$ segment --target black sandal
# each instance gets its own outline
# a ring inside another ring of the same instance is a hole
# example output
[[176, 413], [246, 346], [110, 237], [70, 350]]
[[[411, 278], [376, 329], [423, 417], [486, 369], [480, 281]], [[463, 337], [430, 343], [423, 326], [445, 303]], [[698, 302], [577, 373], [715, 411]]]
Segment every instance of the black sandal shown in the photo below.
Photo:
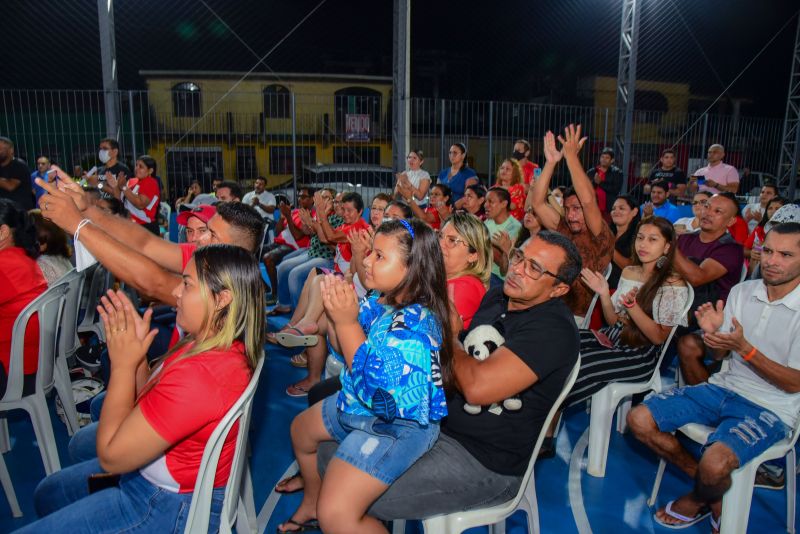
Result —
[[302, 523], [296, 521], [292, 519], [287, 520], [283, 524], [293, 525], [298, 527], [297, 529], [287, 530], [281, 530], [278, 526], [277, 531], [278, 534], [286, 534], [308, 532], [317, 531], [321, 531], [318, 520], [312, 519]]
[[303, 490], [304, 486], [300, 488], [293, 490], [289, 491], [283, 490], [279, 490], [278, 487], [280, 485], [288, 485], [292, 481], [299, 478], [302, 478], [299, 471], [294, 474], [278, 482], [273, 490], [277, 493], [284, 494], [292, 494]]

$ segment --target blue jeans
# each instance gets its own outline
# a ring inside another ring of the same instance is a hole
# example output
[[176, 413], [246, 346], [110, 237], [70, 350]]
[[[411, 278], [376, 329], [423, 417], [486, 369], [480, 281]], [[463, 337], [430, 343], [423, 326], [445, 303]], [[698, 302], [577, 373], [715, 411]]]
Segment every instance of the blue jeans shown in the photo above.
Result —
[[96, 445], [98, 422], [106, 392], [104, 391], [93, 398], [90, 404], [90, 415], [92, 422], [78, 430], [70, 439], [68, 446], [69, 455], [74, 463], [78, 463], [92, 459], [97, 458]]
[[278, 283], [278, 305], [283, 306], [289, 306], [294, 309], [297, 306], [303, 286], [310, 271], [317, 267], [333, 268], [333, 260], [321, 258], [308, 258], [307, 251], [303, 250], [303, 254], [296, 254], [301, 251], [296, 251], [285, 257], [277, 267]]
[[663, 432], [671, 432], [690, 422], [716, 427], [707, 440], [704, 449], [716, 442], [723, 443], [735, 454], [741, 467], [765, 451], [774, 444], [790, 435], [792, 430], [771, 411], [752, 402], [732, 391], [712, 384], [705, 383], [699, 385], [673, 389], [654, 396], [644, 401], [659, 429]]
[[[41, 519], [20, 529], [17, 533], [61, 532], [101, 533], [122, 532], [164, 532], [183, 533], [192, 499], [192, 493], [173, 493], [158, 487], [145, 480], [137, 471], [122, 476], [119, 487], [105, 489], [89, 495], [87, 480], [90, 475], [103, 472], [98, 460], [90, 460], [66, 468], [47, 477], [39, 484], [34, 493], [34, 504]], [[219, 527], [224, 491], [224, 487], [214, 489], [209, 527], [209, 532], [216, 532]]]

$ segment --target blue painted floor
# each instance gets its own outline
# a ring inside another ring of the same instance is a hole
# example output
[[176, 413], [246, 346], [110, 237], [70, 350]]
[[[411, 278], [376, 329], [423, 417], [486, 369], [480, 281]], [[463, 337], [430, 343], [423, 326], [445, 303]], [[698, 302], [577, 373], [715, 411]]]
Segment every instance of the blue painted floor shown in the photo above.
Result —
[[[612, 434], [606, 477], [601, 479], [587, 475], [585, 469], [586, 456], [572, 455], [588, 426], [588, 417], [584, 410], [572, 409], [565, 414], [565, 424], [559, 435], [556, 458], [539, 462], [535, 473], [542, 532], [579, 533], [579, 523], [596, 533], [666, 533], [670, 530], [655, 525], [646, 501], [654, 480], [657, 462], [654, 456], [629, 435]], [[259, 518], [265, 532], [275, 532], [277, 524], [289, 517], [300, 500], [300, 494], [277, 497], [271, 490], [293, 461], [288, 431], [291, 418], [306, 406], [305, 399], [290, 398], [284, 392], [286, 386], [304, 377], [304, 370], [292, 368], [288, 363], [289, 350], [268, 345], [268, 358], [255, 399], [250, 440], [253, 453], [251, 461], [257, 510], [261, 511]], [[12, 412], [8, 417], [13, 449], [4, 455], [24, 516], [13, 520], [6, 500], [0, 495], [0, 532], [9, 532], [33, 520], [32, 494], [44, 471], [31, 425], [24, 412]], [[747, 532], [785, 532], [785, 492], [756, 489]], [[675, 470], [668, 469], [659, 494], [659, 504], [686, 492], [690, 487], [690, 481]], [[50, 406], [62, 465], [68, 465], [66, 430]], [[518, 513], [507, 521], [507, 532], [513, 534], [527, 532], [524, 515]], [[691, 533], [710, 532], [710, 524], [706, 521], [682, 532]], [[269, 318], [272, 330], [281, 325], [286, 318]], [[408, 524], [407, 532], [420, 532], [418, 524]], [[475, 529], [470, 532], [485, 532], [487, 529]]]

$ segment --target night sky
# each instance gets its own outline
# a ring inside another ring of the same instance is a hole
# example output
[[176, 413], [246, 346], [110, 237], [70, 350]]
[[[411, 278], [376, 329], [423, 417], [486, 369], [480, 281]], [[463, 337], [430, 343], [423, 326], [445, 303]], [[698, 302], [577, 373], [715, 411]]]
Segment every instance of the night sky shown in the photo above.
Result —
[[[427, 97], [584, 103], [575, 97], [578, 79], [597, 75], [616, 76], [621, 6], [618, 0], [507, 1], [465, 0], [454, 2], [412, 0], [412, 95]], [[795, 0], [643, 0], [638, 78], [690, 83], [693, 93], [714, 98], [789, 20], [787, 26], [727, 94], [753, 101], [742, 109], [748, 115], [783, 117], [799, 3]], [[139, 70], [249, 70], [258, 61], [232, 33], [236, 33], [261, 56], [318, 4], [319, 0], [264, 1], [246, 0], [116, 0], [115, 5], [117, 55], [122, 89], [143, 88]], [[4, 0], [2, 31], [5, 50], [0, 88], [102, 88], [96, 2], [84, 0]], [[392, 75], [392, 0], [355, 1], [328, 0], [265, 61], [276, 72], [317, 72]]]

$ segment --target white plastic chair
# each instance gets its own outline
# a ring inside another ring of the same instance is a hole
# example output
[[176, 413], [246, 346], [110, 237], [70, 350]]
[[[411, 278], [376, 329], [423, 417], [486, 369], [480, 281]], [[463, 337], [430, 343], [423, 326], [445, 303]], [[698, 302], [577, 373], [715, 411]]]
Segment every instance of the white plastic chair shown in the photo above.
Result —
[[[451, 514], [435, 516], [422, 521], [424, 530], [427, 534], [455, 534], [460, 533], [467, 529], [480, 526], [488, 525], [492, 534], [501, 534], [505, 532], [505, 519], [519, 510], [525, 511], [528, 517], [528, 533], [539, 532], [538, 506], [537, 502], [534, 472], [534, 466], [547, 431], [555, 415], [574, 384], [580, 368], [580, 355], [577, 360], [564, 384], [561, 392], [551, 408], [544, 422], [534, 447], [533, 452], [519, 490], [515, 498], [503, 504], [486, 508], [457, 512]], [[405, 530], [405, 520], [394, 520], [393, 534], [402, 534]]]
[[199, 470], [184, 532], [188, 534], [207, 533], [211, 506], [211, 499], [219, 459], [226, 437], [236, 421], [239, 421], [235, 452], [225, 492], [219, 530], [223, 534], [230, 534], [235, 523], [238, 532], [257, 532], [257, 520], [253, 500], [252, 483], [248, 466], [247, 441], [253, 398], [263, 366], [265, 357], [262, 355], [247, 388], [221, 421], [211, 435], [206, 445]]
[[[30, 415], [47, 476], [61, 469], [46, 397], [55, 384], [63, 405], [72, 401], [71, 388], [69, 388], [69, 399], [54, 379], [57, 333], [68, 284], [59, 284], [51, 287], [31, 302], [18, 316], [13, 326], [7, 389], [0, 401], [0, 412], [23, 408]], [[29, 321], [34, 314], [38, 314], [39, 328], [39, 354], [35, 393], [23, 396], [23, 368], [24, 334]], [[9, 442], [7, 425], [4, 419], [0, 433], [0, 442], [7, 449]]]
[[98, 316], [96, 308], [99, 302], [99, 298], [107, 291], [111, 284], [111, 275], [105, 268], [98, 264], [94, 270], [87, 296], [85, 312], [80, 325], [78, 325], [78, 333], [84, 333], [89, 332], [95, 334], [101, 342], [105, 341], [104, 332], [102, 322], [98, 320]]
[[[595, 293], [591, 300], [590, 305], [582, 322], [578, 325], [580, 329], [586, 329], [590, 328], [591, 320], [594, 309], [595, 308], [599, 298], [599, 294]], [[612, 265], [610, 262], [605, 269], [603, 274], [606, 280], [608, 280], [612, 271]]]
[[[786, 457], [785, 480], [787, 495], [787, 532], [793, 534], [795, 530], [796, 467], [795, 445], [800, 434], [800, 419], [790, 437], [777, 443], [743, 466], [733, 471], [731, 475], [732, 483], [723, 498], [720, 533], [746, 532], [748, 524], [755, 478], [759, 466], [766, 461]], [[709, 435], [716, 429], [704, 425], [689, 423], [678, 430], [697, 443], [705, 444]], [[661, 458], [648, 505], [652, 507], [655, 504], [667, 462]]]
[[[648, 381], [635, 383], [619, 382], [610, 383], [591, 397], [591, 408], [589, 434], [587, 473], [595, 477], [605, 477], [606, 466], [612, 419], [620, 401], [631, 395], [651, 391], [660, 392], [662, 388], [660, 365], [678, 326], [673, 326], [662, 346], [652, 375]], [[620, 432], [624, 430], [627, 413], [630, 407], [630, 401], [626, 400], [620, 407], [617, 414], [617, 427]], [[694, 298], [694, 292], [692, 287], [687, 284], [688, 298], [682, 315], [687, 317]]]
[[10, 476], [1, 453], [0, 456], [0, 480], [10, 507], [13, 517], [17, 518], [23, 515], [18, 503]]
[[80, 303], [80, 298], [85, 277], [84, 272], [79, 272], [73, 269], [58, 280], [54, 285], [65, 284], [66, 288], [65, 300], [62, 312], [58, 342], [58, 350], [56, 358], [54, 376], [57, 390], [62, 400], [62, 404], [65, 412], [65, 419], [69, 435], [73, 435], [80, 428], [78, 415], [72, 392], [72, 387], [69, 372], [68, 360], [75, 352], [80, 345], [77, 335], [77, 319]]

